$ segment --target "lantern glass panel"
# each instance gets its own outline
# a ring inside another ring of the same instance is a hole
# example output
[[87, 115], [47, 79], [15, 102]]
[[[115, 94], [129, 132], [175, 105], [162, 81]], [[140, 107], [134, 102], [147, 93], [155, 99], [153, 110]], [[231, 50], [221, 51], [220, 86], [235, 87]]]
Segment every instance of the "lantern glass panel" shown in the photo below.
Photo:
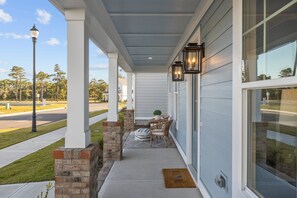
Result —
[[175, 81], [183, 81], [184, 79], [183, 69], [183, 65], [181, 64], [175, 64], [173, 65], [172, 66], [172, 80]]
[[188, 70], [190, 71], [194, 70], [198, 70], [198, 51], [196, 50], [189, 50], [188, 54], [188, 58], [187, 62]]

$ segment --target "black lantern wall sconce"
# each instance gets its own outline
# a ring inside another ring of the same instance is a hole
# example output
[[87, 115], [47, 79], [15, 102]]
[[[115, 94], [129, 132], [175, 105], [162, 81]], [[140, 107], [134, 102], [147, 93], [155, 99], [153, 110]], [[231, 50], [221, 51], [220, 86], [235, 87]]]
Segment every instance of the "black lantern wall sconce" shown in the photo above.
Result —
[[202, 72], [202, 59], [205, 55], [204, 51], [205, 47], [205, 43], [203, 43], [200, 45], [199, 45], [196, 43], [187, 43], [189, 44], [185, 47], [184, 48], [182, 52], [183, 52], [183, 64], [184, 68], [183, 73], [186, 74], [197, 74]]
[[181, 61], [175, 61], [175, 62], [172, 66], [172, 81], [184, 81], [183, 65]]

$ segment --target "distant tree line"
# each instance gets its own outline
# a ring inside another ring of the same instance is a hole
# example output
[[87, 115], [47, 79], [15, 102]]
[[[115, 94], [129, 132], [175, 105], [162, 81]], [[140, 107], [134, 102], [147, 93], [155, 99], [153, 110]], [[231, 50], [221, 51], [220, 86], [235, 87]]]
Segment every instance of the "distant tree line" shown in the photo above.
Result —
[[[40, 102], [44, 99], [50, 100], [54, 100], [58, 101], [67, 99], [67, 84], [66, 73], [60, 69], [60, 65], [56, 64], [53, 69], [53, 73], [49, 74], [41, 71], [36, 75], [36, 91], [39, 95]], [[33, 83], [26, 78], [26, 73], [23, 67], [17, 66], [13, 66], [8, 74], [9, 78], [7, 79], [0, 80], [0, 100], [13, 100], [17, 101], [32, 100], [32, 89]], [[102, 95], [106, 90], [108, 86], [104, 80], [100, 80], [92, 79], [89, 85], [89, 90], [90, 98], [96, 101], [101, 101]]]

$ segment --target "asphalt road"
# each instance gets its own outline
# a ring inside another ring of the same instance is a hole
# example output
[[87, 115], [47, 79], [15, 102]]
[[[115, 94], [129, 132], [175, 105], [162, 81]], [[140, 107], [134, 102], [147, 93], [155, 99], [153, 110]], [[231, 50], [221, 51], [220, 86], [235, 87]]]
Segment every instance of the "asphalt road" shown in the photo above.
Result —
[[[0, 117], [0, 129], [16, 128], [20, 128], [31, 127], [32, 123], [32, 112], [28, 112], [28, 113], [21, 115], [10, 116]], [[37, 125], [47, 124], [53, 122], [66, 119], [67, 117], [67, 109], [60, 109], [56, 110], [50, 110], [41, 112], [37, 112]], [[107, 103], [100, 103], [98, 104], [90, 104], [89, 109], [90, 112], [95, 111], [104, 110], [102, 109], [107, 109]]]

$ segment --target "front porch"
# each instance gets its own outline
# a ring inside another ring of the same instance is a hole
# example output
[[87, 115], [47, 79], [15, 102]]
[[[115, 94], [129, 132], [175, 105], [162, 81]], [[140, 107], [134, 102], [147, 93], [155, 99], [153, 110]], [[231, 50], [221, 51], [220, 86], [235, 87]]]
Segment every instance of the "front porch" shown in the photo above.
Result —
[[194, 197], [198, 198], [202, 198], [200, 191], [196, 188], [165, 188], [162, 172], [162, 169], [167, 168], [187, 168], [183, 160], [173, 142], [172, 146], [168, 146], [172, 148], [166, 148], [162, 141], [158, 145], [155, 141], [151, 149], [148, 142], [142, 142], [135, 140], [133, 141], [134, 136], [132, 132], [127, 139], [124, 145], [123, 154], [123, 161], [115, 161], [104, 183], [99, 192], [99, 197], [102, 198], [127, 197], [132, 198], [150, 198], [154, 197], [170, 198], [176, 197], [190, 198]]

